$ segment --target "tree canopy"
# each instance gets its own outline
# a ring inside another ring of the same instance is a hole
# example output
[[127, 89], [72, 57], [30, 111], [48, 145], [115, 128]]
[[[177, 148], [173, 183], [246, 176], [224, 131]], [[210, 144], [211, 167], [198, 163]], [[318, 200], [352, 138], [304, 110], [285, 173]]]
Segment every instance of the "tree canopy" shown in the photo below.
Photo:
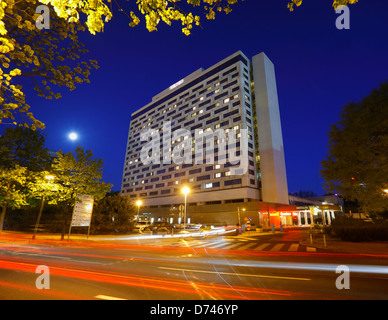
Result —
[[328, 154], [322, 162], [321, 173], [325, 180], [325, 189], [331, 192], [337, 192], [348, 201], [357, 201], [364, 212], [369, 213], [379, 213], [388, 211], [388, 112], [388, 81], [386, 81], [359, 102], [352, 102], [344, 106], [337, 123], [332, 125], [329, 134]]
[[29, 171], [38, 171], [47, 170], [51, 167], [52, 157], [49, 150], [45, 146], [46, 137], [41, 131], [37, 130], [35, 131], [28, 128], [20, 127], [9, 127], [4, 130], [4, 134], [0, 138], [0, 169], [7, 168], [13, 168], [16, 164], [22, 167], [26, 167]]
[[112, 185], [103, 181], [102, 178], [103, 163], [102, 159], [93, 159], [93, 153], [89, 150], [85, 151], [82, 147], [77, 147], [74, 152], [63, 153], [62, 151], [57, 152], [57, 156], [52, 167], [52, 172], [56, 178], [68, 191], [69, 196], [66, 200], [73, 206], [77, 199], [77, 194], [86, 194], [94, 197], [96, 201], [101, 199], [111, 190]]
[[[218, 13], [230, 13], [238, 0], [139, 0], [135, 1], [113, 0], [85, 0], [81, 1], [65, 0], [1, 0], [0, 5], [0, 124], [19, 125], [29, 126], [33, 129], [45, 127], [44, 123], [35, 118], [27, 99], [23, 87], [28, 81], [39, 96], [49, 99], [57, 99], [61, 97], [61, 88], [66, 87], [72, 91], [80, 84], [89, 82], [89, 77], [92, 69], [99, 68], [96, 60], [82, 58], [88, 51], [79, 40], [78, 33], [87, 30], [93, 35], [103, 31], [105, 23], [109, 22], [116, 14], [126, 14], [130, 27], [136, 27], [144, 20], [146, 28], [151, 32], [157, 30], [160, 23], [164, 23], [170, 26], [174, 24], [181, 24], [182, 32], [186, 35], [190, 35], [195, 26], [201, 27], [201, 19], [214, 20]], [[359, 0], [333, 0], [333, 6], [353, 4]], [[302, 4], [302, 0], [288, 0], [288, 7], [290, 11]], [[46, 5], [49, 11], [48, 19], [36, 9], [41, 5]], [[49, 22], [49, 30], [37, 28], [36, 22]]]
[[38, 196], [36, 192], [42, 186], [40, 177], [42, 171], [51, 167], [51, 156], [49, 151], [45, 146], [45, 136], [39, 131], [34, 131], [28, 128], [17, 127], [15, 128], [6, 128], [4, 134], [0, 138], [0, 207], [2, 207], [0, 218], [0, 232], [2, 231], [4, 218], [6, 213], [7, 207], [18, 208], [29, 204], [29, 198]]
[[[73, 91], [80, 83], [88, 83], [91, 69], [99, 67], [96, 60], [85, 60], [81, 58], [87, 51], [78, 38], [78, 32], [88, 30], [92, 35], [104, 30], [104, 24], [111, 20], [114, 14], [121, 13], [127, 15], [130, 27], [134, 27], [140, 24], [140, 17], [144, 17], [146, 27], [150, 32], [155, 31], [161, 22], [170, 25], [174, 22], [182, 24], [182, 33], [189, 35], [194, 26], [200, 26], [200, 14], [204, 13], [207, 19], [215, 19], [216, 12], [230, 13], [232, 5], [236, 4], [238, 0], [187, 0], [186, 3], [173, 0], [142, 0], [134, 1], [110, 0], [85, 0], [81, 1], [65, 0], [1, 0], [0, 5], [0, 124], [23, 125], [33, 128], [44, 128], [44, 123], [35, 118], [27, 101], [22, 85], [28, 80], [38, 95], [50, 99], [57, 99], [62, 96], [58, 88], [65, 87]], [[39, 5], [46, 5], [49, 10], [49, 30], [36, 28], [36, 22], [45, 19], [43, 15], [35, 12]]]
[[130, 200], [128, 196], [124, 196], [117, 192], [112, 192], [107, 194], [104, 198], [96, 202], [94, 208], [92, 220], [92, 232], [105, 232], [115, 230], [125, 232], [129, 230], [131, 226], [131, 221], [136, 211], [134, 204]]
[[[333, 4], [331, 5], [335, 8], [333, 9], [337, 9], [338, 6], [343, 5], [354, 4], [358, 2], [358, 0], [333, 0]], [[290, 0], [287, 6], [288, 6], [289, 10], [292, 11], [293, 11], [295, 7], [298, 7], [302, 5], [303, 1], [304, 0]]]

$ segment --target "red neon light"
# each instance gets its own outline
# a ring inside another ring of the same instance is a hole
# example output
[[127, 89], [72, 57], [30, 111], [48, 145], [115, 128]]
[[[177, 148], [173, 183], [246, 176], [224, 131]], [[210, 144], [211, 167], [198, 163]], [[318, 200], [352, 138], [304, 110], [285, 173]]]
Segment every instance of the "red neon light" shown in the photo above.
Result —
[[292, 214], [289, 212], [281, 212], [280, 214], [283, 216], [289, 216]]

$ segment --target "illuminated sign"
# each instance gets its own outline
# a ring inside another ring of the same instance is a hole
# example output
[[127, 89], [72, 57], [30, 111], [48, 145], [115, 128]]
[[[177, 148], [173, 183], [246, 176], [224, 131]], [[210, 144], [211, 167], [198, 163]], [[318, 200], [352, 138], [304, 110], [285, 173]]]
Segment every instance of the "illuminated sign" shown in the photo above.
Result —
[[184, 83], [184, 79], [183, 79], [178, 82], [169, 87], [170, 90], [172, 90]]
[[83, 202], [77, 201], [76, 201], [73, 212], [72, 223], [71, 221], [71, 226], [90, 226], [90, 223], [93, 209], [94, 199], [92, 196], [86, 195], [77, 195], [77, 198]]

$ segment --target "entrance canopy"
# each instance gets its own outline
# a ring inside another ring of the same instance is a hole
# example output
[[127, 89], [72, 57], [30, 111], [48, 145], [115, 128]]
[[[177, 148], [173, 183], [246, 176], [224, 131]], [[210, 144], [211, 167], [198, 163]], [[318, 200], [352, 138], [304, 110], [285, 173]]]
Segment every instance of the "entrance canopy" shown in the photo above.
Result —
[[277, 228], [281, 226], [309, 226], [313, 224], [330, 225], [332, 220], [335, 218], [335, 213], [343, 212], [342, 211], [341, 207], [334, 205], [288, 205], [271, 203], [259, 202], [258, 205], [258, 209], [260, 217], [260, 223], [265, 228], [269, 228], [273, 225]]

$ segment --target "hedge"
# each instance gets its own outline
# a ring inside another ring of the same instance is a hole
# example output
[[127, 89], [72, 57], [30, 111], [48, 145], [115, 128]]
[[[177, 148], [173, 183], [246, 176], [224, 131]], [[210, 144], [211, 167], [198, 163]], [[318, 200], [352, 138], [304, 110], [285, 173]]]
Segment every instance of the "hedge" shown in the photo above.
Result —
[[388, 222], [384, 221], [376, 221], [366, 222], [343, 216], [335, 219], [332, 223], [332, 231], [343, 241], [359, 242], [366, 241], [388, 241]]

